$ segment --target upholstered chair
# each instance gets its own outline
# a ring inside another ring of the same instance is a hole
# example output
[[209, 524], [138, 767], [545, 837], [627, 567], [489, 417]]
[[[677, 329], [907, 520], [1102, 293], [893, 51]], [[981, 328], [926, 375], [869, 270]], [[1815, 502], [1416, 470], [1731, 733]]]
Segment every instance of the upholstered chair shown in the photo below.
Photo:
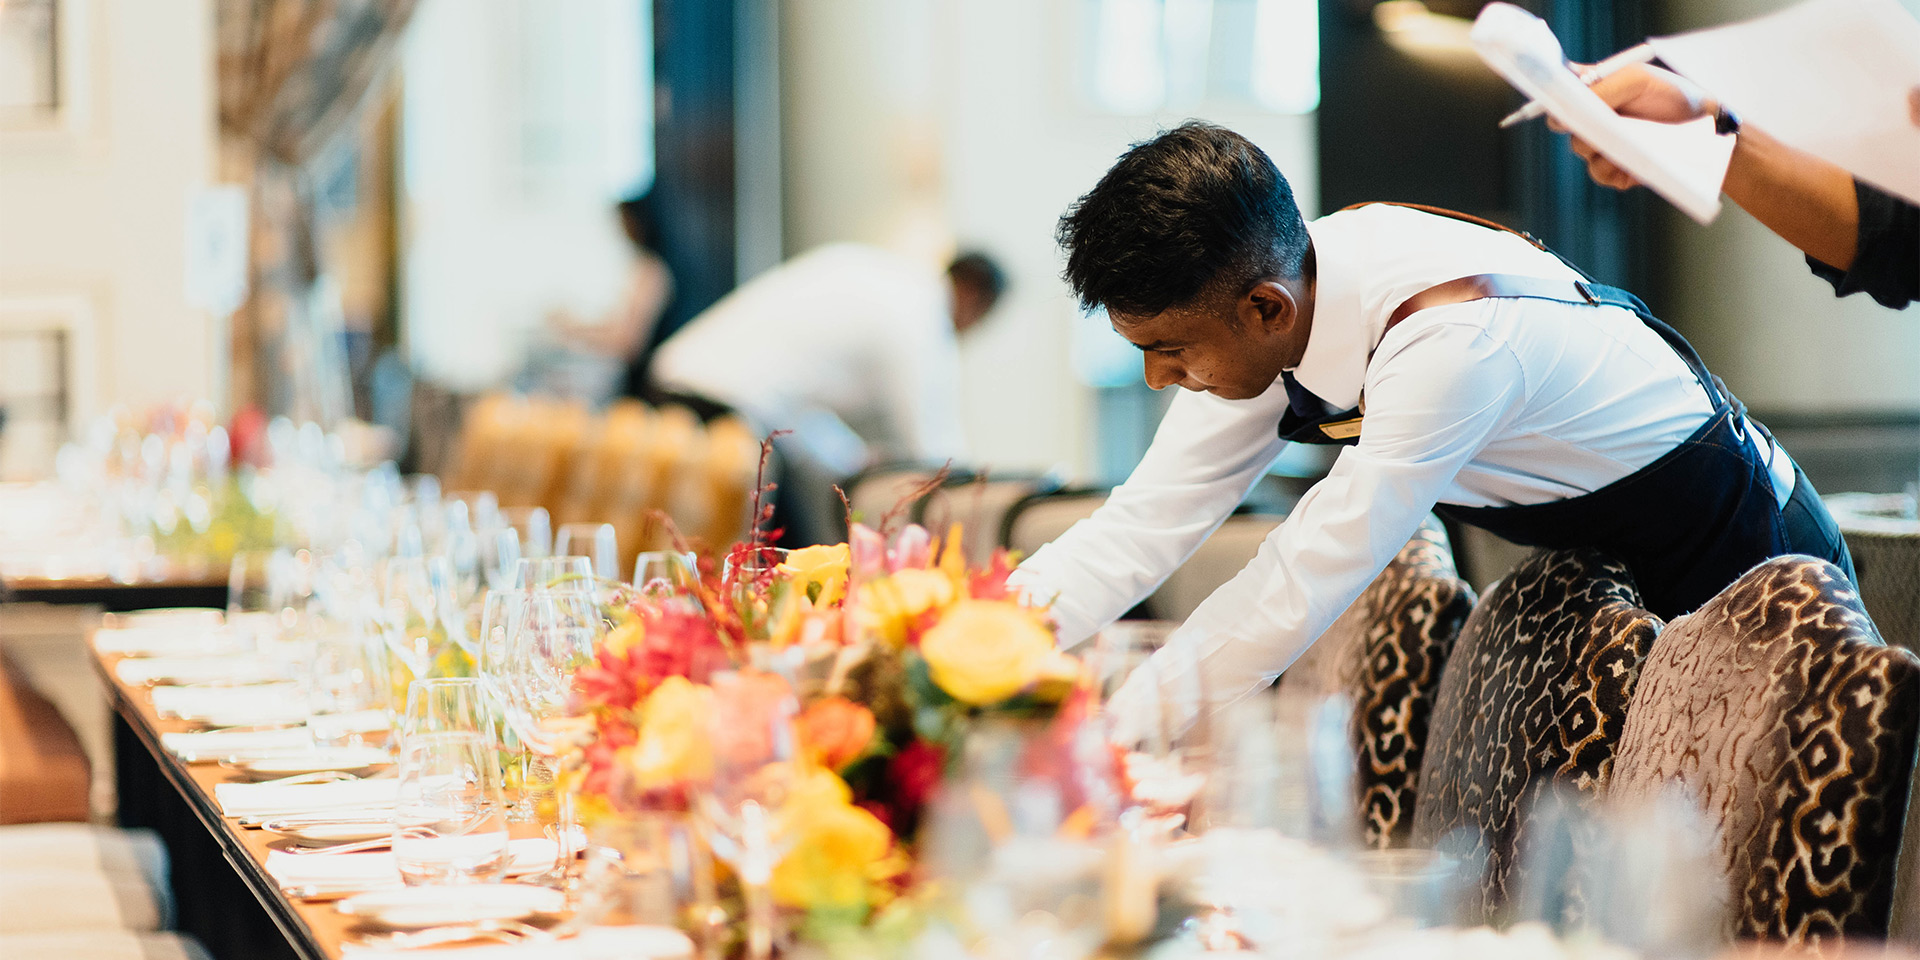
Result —
[[1515, 864], [1526, 842], [1526, 822], [1533, 806], [1546, 791], [1560, 785], [1576, 805], [1596, 803], [1610, 777], [1614, 753], [1641, 666], [1663, 622], [1644, 608], [1627, 568], [1596, 550], [1538, 551], [1494, 585], [1471, 613], [1447, 661], [1436, 696], [1414, 811], [1413, 844], [1424, 846], [1441, 844], [1485, 865], [1479, 909], [1463, 904], [1465, 919], [1498, 918], [1508, 907]]
[[1790, 555], [1760, 564], [1704, 606], [1668, 625], [1645, 664], [1616, 756], [1611, 794], [1614, 802], [1636, 803], [1676, 780], [1717, 826], [1717, 849], [1727, 874], [1729, 934], [1818, 947], [1846, 937], [1884, 937], [1888, 932], [1895, 874], [1920, 714], [1920, 659], [1903, 648], [1885, 646], [1849, 581], [1831, 563]]
[[1474, 591], [1458, 576], [1444, 528], [1430, 519], [1343, 615], [1281, 676], [1277, 694], [1282, 703], [1315, 700], [1333, 694], [1347, 694], [1354, 704], [1352, 737], [1357, 757], [1356, 795], [1364, 844], [1377, 849], [1406, 845], [1412, 830], [1414, 804], [1436, 694], [1443, 667], [1474, 604]]

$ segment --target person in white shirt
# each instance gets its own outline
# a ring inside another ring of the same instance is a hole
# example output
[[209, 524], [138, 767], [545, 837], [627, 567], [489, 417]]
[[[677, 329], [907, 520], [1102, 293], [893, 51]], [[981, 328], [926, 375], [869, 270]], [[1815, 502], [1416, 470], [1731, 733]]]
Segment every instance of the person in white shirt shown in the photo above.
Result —
[[[1160, 674], [1197, 662], [1209, 698], [1219, 703], [1270, 683], [1343, 612], [1410, 538], [1430, 510], [1528, 545], [1605, 549], [1632, 568], [1648, 609], [1669, 618], [1700, 605], [1757, 562], [1785, 552], [1815, 554], [1853, 573], [1845, 545], [1816, 493], [1787, 455], [1704, 368], [1689, 345], [1628, 293], [1596, 283], [1523, 235], [1461, 215], [1388, 204], [1366, 205], [1304, 223], [1285, 179], [1256, 145], [1223, 128], [1191, 122], [1130, 150], [1060, 221], [1069, 282], [1087, 307], [1104, 306], [1116, 330], [1143, 350], [1150, 387], [1182, 386], [1141, 463], [1101, 509], [1024, 562], [1014, 581], [1031, 596], [1053, 598], [1063, 644], [1076, 644], [1145, 597], [1225, 519], [1289, 441], [1346, 444], [1326, 477], [1311, 489], [1243, 571], [1201, 604], [1156, 657]], [[1121, 695], [1142, 696], [1140, 674]]]
[[662, 344], [653, 362], [654, 380], [665, 389], [718, 401], [748, 416], [762, 431], [792, 431], [777, 443], [786, 462], [785, 479], [783, 499], [799, 529], [787, 531], [795, 543], [832, 536], [833, 525], [822, 515], [838, 508], [830, 486], [867, 466], [896, 461], [940, 462], [965, 459], [957, 335], [974, 327], [990, 312], [1005, 285], [1003, 274], [990, 258], [977, 252], [954, 258], [944, 276], [915, 260], [873, 247], [843, 242], [816, 248], [752, 279], [698, 315]]

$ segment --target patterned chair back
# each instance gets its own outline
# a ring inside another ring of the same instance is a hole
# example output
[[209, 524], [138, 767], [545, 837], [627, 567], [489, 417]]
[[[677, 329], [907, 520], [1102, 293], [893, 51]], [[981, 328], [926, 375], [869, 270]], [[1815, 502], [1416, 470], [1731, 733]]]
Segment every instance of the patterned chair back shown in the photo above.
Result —
[[1676, 779], [1718, 827], [1717, 848], [1730, 884], [1728, 933], [1812, 946], [1844, 937], [1884, 937], [1888, 931], [1898, 852], [1920, 715], [1920, 658], [1902, 648], [1885, 646], [1852, 586], [1835, 566], [1813, 558], [1788, 555], [1760, 564], [1696, 612], [1677, 619], [1665, 630], [1645, 663], [1615, 760], [1612, 799], [1636, 803]]
[[1276, 694], [1282, 703], [1312, 701], [1334, 694], [1345, 694], [1353, 700], [1352, 737], [1358, 759], [1356, 789], [1364, 844], [1377, 849], [1406, 846], [1411, 835], [1416, 794], [1436, 695], [1443, 667], [1474, 604], [1474, 590], [1458, 577], [1444, 528], [1431, 518], [1342, 616], [1282, 675]]
[[1595, 550], [1538, 551], [1490, 589], [1470, 615], [1441, 674], [1417, 794], [1412, 838], [1415, 845], [1432, 846], [1463, 827], [1476, 844], [1471, 859], [1485, 859], [1480, 914], [1489, 921], [1501, 915], [1509, 903], [1512, 877], [1531, 809], [1546, 791], [1559, 784], [1581, 801], [1592, 802], [1604, 791], [1641, 664], [1662, 627], [1660, 619], [1641, 607], [1638, 592], [1625, 566]]

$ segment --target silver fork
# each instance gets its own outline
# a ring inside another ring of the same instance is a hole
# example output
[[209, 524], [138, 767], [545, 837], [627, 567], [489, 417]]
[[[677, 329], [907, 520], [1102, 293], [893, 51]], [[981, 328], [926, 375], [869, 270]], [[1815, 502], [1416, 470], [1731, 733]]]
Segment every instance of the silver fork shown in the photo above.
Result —
[[553, 934], [544, 929], [514, 920], [487, 920], [468, 924], [452, 925], [364, 938], [359, 941], [359, 945], [376, 949], [391, 949], [400, 950], [451, 944], [478, 939], [494, 940], [505, 943], [518, 943], [526, 941], [549, 941], [555, 939]]
[[287, 853], [306, 856], [340, 854], [369, 851], [387, 848], [391, 845], [391, 836], [384, 836], [365, 840], [322, 846], [290, 845], [284, 848]]

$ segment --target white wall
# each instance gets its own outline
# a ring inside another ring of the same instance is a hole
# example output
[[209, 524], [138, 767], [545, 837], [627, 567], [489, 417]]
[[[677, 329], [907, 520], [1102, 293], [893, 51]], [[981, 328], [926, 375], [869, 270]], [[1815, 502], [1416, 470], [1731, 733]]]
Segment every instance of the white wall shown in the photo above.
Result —
[[[1810, 274], [1799, 252], [1730, 203], [1716, 222], [1707, 228], [1676, 217], [1676, 320], [1684, 324], [1706, 361], [1748, 405], [1759, 410], [1819, 413], [1920, 410], [1920, 315], [1883, 308], [1864, 295], [1834, 298], [1830, 285]], [[1788, 6], [1791, 0], [1693, 0], [1673, 6], [1680, 21], [1669, 25], [1675, 30], [1696, 29], [1753, 17]], [[1908, 9], [1920, 14], [1920, 0], [1902, 0]]]
[[70, 304], [92, 327], [92, 348], [77, 356], [81, 394], [74, 397], [80, 417], [113, 401], [142, 405], [164, 400], [210, 398], [216, 401], [226, 363], [224, 326], [189, 304], [186, 292], [186, 210], [191, 191], [212, 181], [216, 164], [211, 4], [206, 0], [72, 0], [59, 5], [68, 12], [65, 89], [73, 95], [67, 114], [48, 128], [0, 130], [0, 302]]
[[533, 0], [428, 0], [418, 6], [403, 49], [404, 306], [410, 360], [418, 373], [445, 387], [473, 393], [500, 385], [521, 370], [529, 345], [551, 312], [563, 310], [586, 322], [602, 317], [621, 302], [632, 254], [615, 217], [614, 203], [651, 182], [651, 47], [647, 45], [649, 4], [634, 0], [549, 4]]
[[[969, 336], [964, 348], [967, 427], [976, 462], [1004, 471], [1061, 468], [1074, 477], [1091, 474], [1091, 392], [1073, 379], [1068, 358], [1078, 311], [1059, 276], [1062, 262], [1053, 240], [1055, 221], [1070, 203], [1087, 190], [1129, 144], [1185, 119], [1184, 115], [1118, 116], [1097, 112], [1075, 95], [1071, 76], [1078, 4], [1069, 0], [789, 0], [783, 7], [788, 254], [827, 240], [848, 239], [898, 246], [930, 257], [947, 254], [953, 243], [987, 249], [1007, 268], [1012, 286], [992, 320]], [[1242, 110], [1204, 114], [1258, 141], [1290, 179], [1310, 217], [1317, 191], [1312, 118]]]

